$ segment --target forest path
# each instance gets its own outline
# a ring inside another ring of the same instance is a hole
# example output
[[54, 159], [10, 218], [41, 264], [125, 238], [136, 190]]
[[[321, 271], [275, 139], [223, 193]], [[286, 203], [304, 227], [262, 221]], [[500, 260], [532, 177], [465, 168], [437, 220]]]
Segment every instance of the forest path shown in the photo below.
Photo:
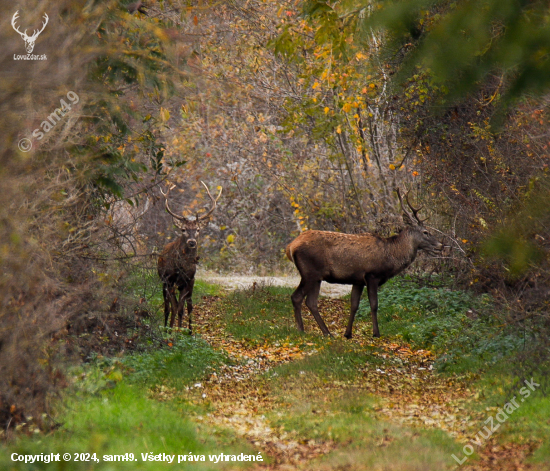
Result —
[[[340, 451], [348, 453], [349, 442], [317, 435], [314, 427], [296, 430], [283, 421], [278, 423], [276, 416], [293, 414], [302, 401], [305, 408], [313, 409], [312, 422], [335, 415], [346, 415], [334, 408], [340, 399], [344, 400], [351, 393], [363, 398], [373, 398], [374, 404], [368, 413], [377, 420], [401, 427], [404, 434], [414, 430], [438, 429], [445, 432], [463, 445], [481, 428], [490, 412], [473, 413], [466, 402], [475, 400], [475, 393], [464, 378], [437, 375], [433, 367], [435, 356], [427, 350], [415, 349], [401, 339], [386, 337], [372, 338], [372, 325], [366, 322], [356, 328], [355, 337], [350, 340], [341, 339], [349, 308], [349, 300], [321, 297], [319, 307], [325, 321], [337, 338], [329, 339], [320, 335], [312, 341], [278, 341], [267, 339], [259, 341], [233, 335], [228, 328], [227, 306], [224, 297], [205, 297], [196, 307], [197, 333], [215, 348], [223, 350], [232, 361], [205, 381], [188, 388], [187, 397], [191, 402], [209, 405], [210, 413], [194, 417], [198, 423], [218, 427], [227, 427], [253, 444], [271, 462], [261, 465], [261, 469], [291, 471], [317, 468], [321, 456]], [[304, 364], [304, 370], [312, 358], [330, 349], [343, 356], [354, 350], [363, 352], [370, 351], [374, 361], [366, 361], [356, 367], [353, 378], [343, 381], [320, 371], [313, 371], [314, 382], [309, 383], [310, 376], [297, 376], [308, 372], [298, 370], [293, 376], [276, 378], [281, 367]], [[477, 452], [482, 460], [462, 466], [461, 470], [482, 471], [516, 471], [534, 469], [524, 461], [533, 451], [534, 445], [499, 445], [492, 437]], [[253, 297], [264, 291], [262, 282], [269, 286], [295, 286], [296, 278], [242, 276], [236, 277], [217, 276], [199, 277], [229, 288], [249, 288], [245, 295]], [[377, 454], [392, 453], [390, 445], [396, 446], [403, 438], [384, 429], [384, 433], [373, 446]], [[426, 466], [422, 471], [455, 469], [456, 463], [447, 453], [435, 467]], [[318, 334], [318, 328], [305, 308], [304, 319], [306, 332]], [[396, 468], [361, 467], [357, 469], [418, 469], [397, 464]], [[356, 469], [352, 467], [323, 466], [323, 469]], [[266, 309], [258, 306], [258, 320]], [[324, 404], [315, 398], [324, 397]]]

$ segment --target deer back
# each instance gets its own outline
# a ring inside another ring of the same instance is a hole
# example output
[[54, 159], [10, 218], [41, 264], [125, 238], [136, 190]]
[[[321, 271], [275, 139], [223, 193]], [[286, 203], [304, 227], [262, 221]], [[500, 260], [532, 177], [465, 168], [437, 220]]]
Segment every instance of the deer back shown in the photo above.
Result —
[[288, 245], [286, 251], [288, 258], [294, 262], [302, 275], [332, 281], [355, 283], [362, 283], [364, 274], [368, 273], [384, 275], [390, 278], [413, 261], [417, 250], [409, 230], [405, 229], [399, 235], [386, 239], [370, 233], [358, 234], [346, 234], [333, 232], [312, 230], [304, 232]]

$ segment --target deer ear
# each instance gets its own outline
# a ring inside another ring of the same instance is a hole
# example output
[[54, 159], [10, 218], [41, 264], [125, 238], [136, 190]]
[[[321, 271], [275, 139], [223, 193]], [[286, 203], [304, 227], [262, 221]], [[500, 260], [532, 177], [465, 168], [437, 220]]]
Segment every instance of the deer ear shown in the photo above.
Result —
[[411, 219], [406, 213], [403, 213], [402, 215], [403, 221], [405, 224], [405, 225], [413, 227], [415, 226], [414, 222]]

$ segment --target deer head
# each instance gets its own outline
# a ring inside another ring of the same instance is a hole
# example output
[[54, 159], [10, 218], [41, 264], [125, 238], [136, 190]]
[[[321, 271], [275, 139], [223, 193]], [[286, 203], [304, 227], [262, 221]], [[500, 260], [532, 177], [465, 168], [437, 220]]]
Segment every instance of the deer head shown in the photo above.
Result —
[[18, 10], [13, 16], [11, 23], [14, 30], [19, 33], [25, 42], [25, 46], [28, 53], [32, 53], [34, 48], [36, 39], [41, 33], [44, 29], [47, 24], [49, 19], [47, 14], [45, 12], [43, 17], [44, 21], [42, 27], [39, 31], [35, 30], [32, 36], [28, 36], [26, 33], [27, 30], [21, 32], [16, 25], [16, 22], [18, 18]]
[[406, 226], [410, 228], [411, 232], [416, 240], [419, 249], [429, 252], [437, 252], [443, 249], [443, 244], [438, 240], [425, 228], [424, 223], [428, 218], [422, 219], [418, 218], [418, 214], [424, 207], [414, 208], [409, 202], [408, 197], [409, 191], [405, 195], [405, 200], [411, 212], [410, 212], [405, 208], [399, 188], [395, 188], [400, 202], [401, 208], [403, 212], [403, 219]]
[[216, 207], [217, 202], [221, 196], [222, 190], [221, 188], [216, 200], [214, 199], [205, 183], [201, 181], [207, 192], [212, 202], [212, 206], [205, 215], [197, 216], [193, 219], [177, 215], [169, 208], [168, 199], [168, 194], [176, 185], [171, 186], [165, 194], [162, 190], [160, 190], [165, 199], [165, 209], [172, 217], [175, 225], [182, 231], [182, 239], [185, 245], [190, 249], [195, 249], [197, 246], [197, 239], [199, 232], [209, 223], [208, 219]]

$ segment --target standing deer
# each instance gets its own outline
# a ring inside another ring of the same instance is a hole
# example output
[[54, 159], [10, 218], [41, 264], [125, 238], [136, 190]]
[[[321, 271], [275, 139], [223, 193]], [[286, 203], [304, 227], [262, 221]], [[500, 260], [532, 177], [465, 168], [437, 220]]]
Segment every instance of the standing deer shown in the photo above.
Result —
[[[165, 328], [168, 322], [168, 318], [171, 311], [170, 328], [174, 327], [176, 312], [178, 316], [178, 327], [182, 328], [182, 322], [184, 305], [186, 301], [189, 320], [189, 330], [192, 335], [192, 296], [197, 263], [199, 259], [197, 255], [197, 238], [200, 230], [208, 224], [208, 219], [216, 207], [217, 202], [221, 195], [221, 188], [218, 197], [214, 199], [205, 183], [201, 182], [205, 187], [213, 205], [207, 213], [192, 220], [178, 215], [171, 211], [168, 204], [168, 194], [176, 185], [171, 186], [166, 193], [161, 191], [165, 199], [165, 209], [173, 218], [175, 225], [181, 229], [182, 235], [174, 241], [166, 245], [158, 259], [158, 273], [163, 285]], [[179, 302], [176, 297], [176, 287], [179, 291]]]
[[318, 297], [322, 281], [333, 283], [353, 285], [351, 295], [351, 311], [345, 334], [346, 338], [351, 339], [353, 323], [363, 290], [366, 284], [371, 310], [374, 337], [380, 337], [377, 319], [378, 300], [377, 295], [378, 287], [408, 267], [416, 257], [418, 250], [433, 252], [442, 250], [444, 245], [428, 232], [423, 224], [424, 220], [420, 220], [417, 213], [423, 208], [414, 209], [408, 199], [408, 193], [404, 196], [412, 213], [405, 209], [399, 189], [397, 189], [405, 227], [399, 234], [388, 238], [384, 238], [368, 233], [354, 235], [333, 232], [310, 230], [301, 234], [286, 247], [286, 255], [296, 266], [301, 276], [300, 284], [291, 296], [297, 328], [304, 331], [301, 309], [302, 302], [306, 297], [306, 305], [313, 315], [324, 335], [331, 335], [318, 311]]

